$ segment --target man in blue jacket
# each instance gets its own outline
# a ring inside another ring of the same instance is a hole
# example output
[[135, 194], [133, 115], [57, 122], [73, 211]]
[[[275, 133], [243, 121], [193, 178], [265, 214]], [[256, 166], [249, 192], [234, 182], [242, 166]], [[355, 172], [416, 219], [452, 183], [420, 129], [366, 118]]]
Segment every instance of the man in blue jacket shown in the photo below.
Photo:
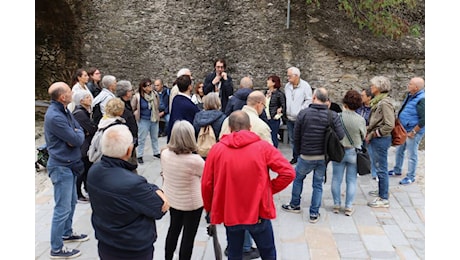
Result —
[[47, 166], [49, 176], [54, 187], [54, 196], [55, 204], [51, 227], [51, 245], [50, 258], [74, 258], [82, 254], [78, 249], [70, 249], [64, 246], [64, 242], [79, 242], [88, 240], [90, 238], [85, 234], [77, 234], [72, 231], [72, 221], [77, 201], [76, 182], [77, 176], [82, 173], [84, 169], [84, 165], [81, 159], [81, 153], [80, 148], [84, 141], [85, 136], [82, 128], [67, 108], [67, 105], [72, 102], [72, 92], [70, 87], [64, 82], [56, 82], [49, 87], [48, 92], [51, 98], [51, 103], [45, 115], [44, 124], [45, 139], [49, 155]]
[[153, 259], [154, 248], [153, 244], [157, 238], [156, 224], [155, 220], [161, 219], [170, 207], [162, 191], [154, 184], [148, 183], [146, 179], [132, 171], [136, 166], [128, 162], [134, 148], [132, 134], [126, 125], [119, 124], [105, 130], [101, 140], [101, 150], [103, 155], [100, 161], [93, 164], [88, 173], [87, 185], [91, 201], [92, 214], [91, 219], [92, 225], [95, 231], [95, 236], [98, 241], [98, 252], [100, 259]]
[[425, 92], [424, 90], [425, 84], [423, 79], [419, 77], [413, 77], [410, 81], [407, 87], [408, 91], [407, 95], [399, 112], [398, 117], [401, 123], [407, 132], [407, 138], [405, 143], [399, 146], [396, 151], [396, 160], [394, 169], [388, 173], [391, 174], [401, 175], [405, 152], [406, 148], [408, 153], [408, 170], [405, 178], [398, 182], [402, 185], [407, 185], [415, 182], [416, 170], [418, 159], [418, 148], [425, 132]]

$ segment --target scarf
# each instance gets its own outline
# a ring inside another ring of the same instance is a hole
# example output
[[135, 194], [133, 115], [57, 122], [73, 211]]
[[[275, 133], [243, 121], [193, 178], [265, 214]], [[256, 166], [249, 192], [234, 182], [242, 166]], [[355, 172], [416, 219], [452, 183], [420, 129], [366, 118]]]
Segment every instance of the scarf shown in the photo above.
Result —
[[379, 94], [373, 98], [371, 99], [370, 104], [370, 105], [373, 109], [380, 101], [388, 96], [388, 93], [381, 93]]
[[147, 101], [148, 105], [148, 109], [151, 110], [151, 121], [154, 122], [158, 121], [158, 108], [157, 99], [153, 90], [150, 94], [144, 93], [143, 98]]

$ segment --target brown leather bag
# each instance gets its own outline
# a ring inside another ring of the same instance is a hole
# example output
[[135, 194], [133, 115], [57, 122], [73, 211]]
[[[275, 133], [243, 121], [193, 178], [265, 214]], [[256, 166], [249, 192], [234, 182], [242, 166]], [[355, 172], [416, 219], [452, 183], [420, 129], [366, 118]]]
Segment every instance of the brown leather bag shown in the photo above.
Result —
[[399, 118], [396, 118], [395, 123], [395, 125], [391, 133], [392, 137], [392, 146], [395, 146], [400, 145], [405, 143], [407, 137], [407, 133], [405, 129], [400, 122]]

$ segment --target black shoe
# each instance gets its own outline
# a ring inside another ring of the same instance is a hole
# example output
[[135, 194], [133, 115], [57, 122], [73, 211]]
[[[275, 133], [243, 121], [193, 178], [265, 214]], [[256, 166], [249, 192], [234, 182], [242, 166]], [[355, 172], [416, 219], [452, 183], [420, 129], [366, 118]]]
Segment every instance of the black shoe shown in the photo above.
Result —
[[250, 251], [246, 252], [243, 252], [243, 260], [255, 259], [260, 257], [260, 254], [258, 249], [253, 247], [251, 247]]
[[310, 215], [309, 222], [312, 223], [317, 223], [319, 220], [320, 216], [319, 212], [318, 215]]
[[78, 197], [78, 202], [84, 204], [85, 204], [89, 203], [89, 199], [83, 196], [79, 196], [81, 197]]
[[292, 161], [291, 159], [290, 164], [296, 164], [297, 163], [297, 159], [296, 158], [292, 158]]
[[142, 157], [138, 157], [137, 159], [139, 164], [143, 164], [144, 162]]
[[63, 241], [64, 243], [71, 242], [81, 242], [89, 240], [89, 237], [85, 234], [78, 234], [74, 233], [67, 237], [63, 237]]
[[66, 259], [75, 258], [81, 255], [81, 252], [77, 249], [71, 249], [64, 246], [59, 250], [60, 251], [55, 252], [51, 250], [50, 254], [50, 258], [53, 259]]
[[228, 256], [228, 247], [226, 247], [224, 251], [225, 256]]
[[160, 158], [160, 154], [155, 154], [154, 157], [159, 158]]

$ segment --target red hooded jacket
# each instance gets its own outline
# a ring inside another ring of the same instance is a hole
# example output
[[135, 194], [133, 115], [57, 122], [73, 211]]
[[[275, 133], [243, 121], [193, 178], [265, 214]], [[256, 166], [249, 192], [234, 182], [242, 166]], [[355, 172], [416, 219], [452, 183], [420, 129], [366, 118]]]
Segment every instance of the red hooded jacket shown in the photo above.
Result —
[[[279, 192], [289, 185], [295, 177], [295, 170], [288, 161], [276, 147], [261, 139], [254, 133], [246, 130], [242, 130], [223, 136], [211, 149], [206, 160], [202, 180], [202, 193], [205, 211], [210, 212], [212, 225], [223, 223], [228, 226], [244, 224], [256, 224], [260, 218], [273, 219], [277, 216], [272, 195]], [[278, 174], [276, 178], [271, 179], [269, 169]]]

